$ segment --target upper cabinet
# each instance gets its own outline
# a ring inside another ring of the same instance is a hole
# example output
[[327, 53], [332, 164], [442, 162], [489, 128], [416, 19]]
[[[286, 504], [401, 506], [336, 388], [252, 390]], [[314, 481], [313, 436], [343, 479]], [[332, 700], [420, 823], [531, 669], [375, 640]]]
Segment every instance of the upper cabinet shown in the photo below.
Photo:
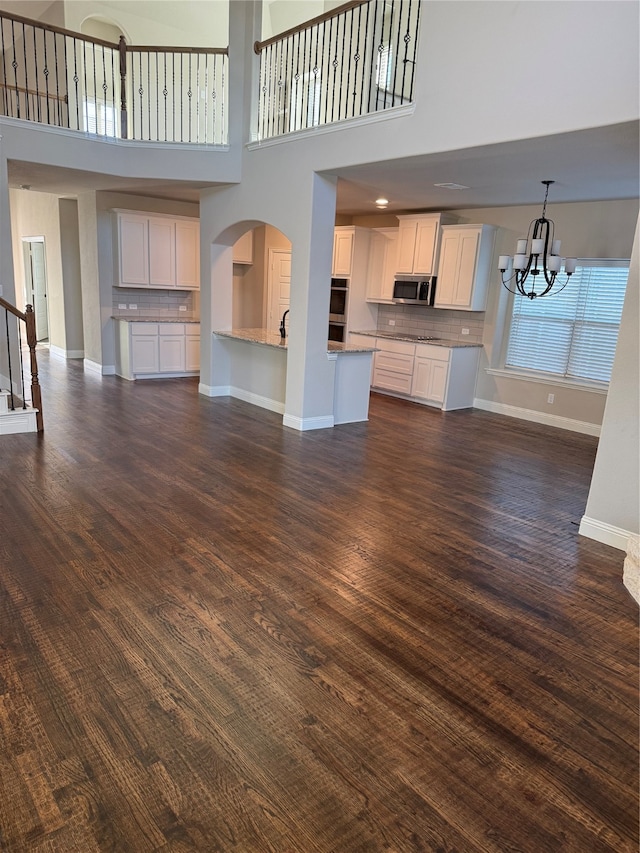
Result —
[[371, 230], [369, 249], [368, 272], [366, 294], [367, 301], [376, 302], [392, 302], [395, 277], [397, 269], [398, 239], [398, 228], [381, 228]]
[[441, 226], [446, 222], [454, 221], [452, 217], [445, 214], [418, 214], [399, 216], [398, 247], [396, 273], [408, 275], [434, 275], [437, 271], [440, 230]]
[[253, 264], [253, 230], [249, 230], [238, 239], [234, 245], [232, 253], [233, 259], [233, 263], [249, 265]]
[[478, 311], [485, 311], [496, 229], [488, 225], [448, 225], [442, 227], [442, 232], [435, 301], [435, 307], [461, 310]]
[[193, 290], [199, 289], [199, 221], [195, 219], [172, 217], [134, 212], [116, 211], [117, 243], [118, 249], [116, 285], [120, 287]]
[[337, 226], [334, 230], [334, 240], [332, 270], [332, 276], [337, 277], [350, 277], [352, 272], [353, 252], [353, 246], [355, 230], [352, 226]]

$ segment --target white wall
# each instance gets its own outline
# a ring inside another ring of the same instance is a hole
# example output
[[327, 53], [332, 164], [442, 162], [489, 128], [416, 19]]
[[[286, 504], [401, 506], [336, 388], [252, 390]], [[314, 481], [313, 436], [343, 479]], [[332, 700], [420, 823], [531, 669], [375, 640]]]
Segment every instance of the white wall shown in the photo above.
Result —
[[228, 0], [175, 0], [171, 3], [164, 0], [111, 0], [103, 3], [99, 0], [64, 0], [64, 27], [79, 32], [85, 19], [95, 16], [117, 24], [124, 32], [128, 43], [139, 45], [204, 47], [226, 47], [228, 43]]
[[640, 402], [640, 354], [639, 350], [640, 288], [640, 217], [634, 245], [626, 298], [603, 424], [587, 506], [579, 530], [583, 534], [626, 551], [628, 535], [640, 532], [640, 443], [639, 424]]
[[49, 340], [53, 346], [66, 350], [65, 308], [58, 199], [55, 195], [17, 190], [10, 190], [14, 266], [16, 279], [16, 305], [23, 311], [25, 302], [24, 294], [25, 280], [24, 260], [22, 243], [24, 238], [44, 236], [49, 324]]

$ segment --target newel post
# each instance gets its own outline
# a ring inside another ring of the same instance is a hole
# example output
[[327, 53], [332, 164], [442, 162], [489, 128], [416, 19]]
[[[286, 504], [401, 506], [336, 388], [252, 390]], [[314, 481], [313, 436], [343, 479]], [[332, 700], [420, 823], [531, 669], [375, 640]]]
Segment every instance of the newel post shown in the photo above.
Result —
[[127, 139], [128, 130], [127, 125], [126, 85], [126, 67], [127, 63], [126, 54], [126, 43], [125, 38], [122, 34], [119, 39], [120, 77], [120, 94], [121, 106], [120, 110], [121, 128], [121, 138]]
[[27, 305], [25, 311], [26, 334], [30, 355], [31, 379], [31, 388], [32, 404], [36, 412], [37, 432], [44, 432], [41, 393], [41, 389], [38, 377], [38, 369], [36, 355], [36, 347], [37, 343], [35, 314], [32, 305]]

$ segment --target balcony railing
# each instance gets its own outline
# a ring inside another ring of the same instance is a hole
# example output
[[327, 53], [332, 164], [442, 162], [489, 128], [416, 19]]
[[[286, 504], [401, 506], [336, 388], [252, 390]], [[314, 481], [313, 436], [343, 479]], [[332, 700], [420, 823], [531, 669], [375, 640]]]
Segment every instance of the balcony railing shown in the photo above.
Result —
[[420, 0], [353, 0], [330, 12], [263, 42], [256, 42], [254, 49], [260, 56], [258, 138], [265, 139], [300, 130], [373, 113], [412, 102], [420, 9]]
[[227, 144], [228, 48], [153, 47], [128, 45], [122, 37], [118, 45], [13, 15], [0, 12], [0, 114], [24, 120], [44, 123], [109, 138], [125, 138], [144, 141], [212, 145]]

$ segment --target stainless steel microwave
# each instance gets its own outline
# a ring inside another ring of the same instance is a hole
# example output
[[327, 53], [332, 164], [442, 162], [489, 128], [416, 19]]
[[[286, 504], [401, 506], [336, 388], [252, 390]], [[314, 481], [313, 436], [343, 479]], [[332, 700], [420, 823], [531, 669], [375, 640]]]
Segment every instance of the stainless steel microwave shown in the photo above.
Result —
[[394, 284], [393, 297], [394, 302], [399, 303], [418, 304], [428, 306], [433, 306], [435, 297], [436, 276], [427, 277], [419, 280], [397, 279]]

